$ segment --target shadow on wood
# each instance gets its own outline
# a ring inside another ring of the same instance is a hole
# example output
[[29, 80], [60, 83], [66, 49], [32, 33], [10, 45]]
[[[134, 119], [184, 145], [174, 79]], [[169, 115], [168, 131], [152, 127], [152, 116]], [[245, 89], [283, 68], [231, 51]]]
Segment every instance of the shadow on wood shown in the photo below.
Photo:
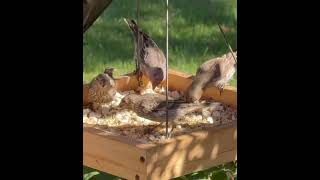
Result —
[[[237, 159], [237, 121], [231, 123], [215, 127], [195, 131], [188, 134], [176, 136], [172, 138], [159, 143], [141, 143], [126, 137], [113, 135], [103, 130], [91, 125], [84, 124], [83, 128], [84, 150], [83, 157], [84, 161], [84, 165], [121, 177], [128, 179], [169, 179], [205, 169], [228, 162], [233, 161]], [[220, 97], [218, 89], [214, 88], [207, 89], [204, 94], [204, 98], [210, 98], [230, 105], [235, 108], [237, 107], [237, 93], [236, 88], [231, 87], [227, 87]], [[169, 89], [172, 90], [184, 91], [192, 81], [192, 76], [171, 70], [169, 73]], [[133, 90], [137, 87], [137, 82], [135, 77], [126, 77], [117, 81], [117, 87], [118, 91]], [[86, 105], [87, 101], [87, 85], [84, 85], [83, 104]]]

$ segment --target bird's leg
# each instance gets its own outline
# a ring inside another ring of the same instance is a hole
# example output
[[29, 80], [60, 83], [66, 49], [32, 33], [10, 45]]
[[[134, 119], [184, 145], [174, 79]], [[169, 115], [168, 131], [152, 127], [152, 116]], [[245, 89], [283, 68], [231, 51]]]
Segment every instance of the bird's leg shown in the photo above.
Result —
[[169, 129], [171, 125], [171, 129], [172, 130], [168, 131], [168, 135], [167, 138], [171, 138], [172, 135], [175, 127], [176, 127], [176, 125], [173, 121], [172, 123], [168, 123], [168, 129]]
[[141, 71], [139, 69], [138, 71], [138, 85], [141, 86], [143, 85], [142, 78], [143, 75]]
[[134, 74], [136, 74], [137, 75], [140, 71], [139, 65], [137, 64], [137, 60], [135, 60], [136, 62], [136, 68], [134, 72]]
[[221, 96], [224, 89], [224, 84], [219, 84], [218, 87], [220, 95]]

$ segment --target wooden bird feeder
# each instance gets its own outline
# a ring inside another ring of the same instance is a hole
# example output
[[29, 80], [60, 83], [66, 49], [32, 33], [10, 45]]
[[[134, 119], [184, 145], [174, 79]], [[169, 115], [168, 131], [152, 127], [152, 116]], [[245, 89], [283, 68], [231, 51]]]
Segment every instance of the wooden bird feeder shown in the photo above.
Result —
[[[107, 134], [103, 131], [86, 124], [83, 125], [83, 165], [127, 179], [151, 180], [161, 180], [174, 178], [194, 172], [202, 170], [228, 162], [237, 160], [237, 127], [235, 122], [203, 130], [194, 131], [188, 134], [181, 135], [165, 140], [160, 143], [152, 143], [144, 144], [125, 137]], [[204, 92], [204, 98], [211, 98], [216, 101], [222, 102], [231, 106], [237, 109], [237, 88], [227, 86], [220, 97], [219, 90], [213, 87], [208, 89]], [[169, 73], [169, 90], [185, 91], [192, 81], [193, 76], [170, 70]], [[136, 89], [138, 84], [135, 77], [125, 77], [116, 81], [118, 91], [124, 91]], [[83, 86], [83, 106], [87, 105], [88, 84]]]

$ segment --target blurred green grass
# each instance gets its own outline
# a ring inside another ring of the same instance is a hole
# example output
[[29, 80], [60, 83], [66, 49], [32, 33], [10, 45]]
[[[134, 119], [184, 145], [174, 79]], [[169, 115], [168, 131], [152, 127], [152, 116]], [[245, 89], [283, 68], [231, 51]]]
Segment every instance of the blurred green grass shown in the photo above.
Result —
[[[233, 49], [237, 49], [237, 18], [236, 11], [237, 5], [235, 0], [175, 0], [169, 2], [169, 68], [193, 74], [195, 74], [197, 67], [205, 61], [228, 52], [223, 39], [216, 22], [213, 17], [214, 15], [221, 24], [229, 29], [226, 36]], [[102, 72], [105, 67], [110, 66], [118, 69], [115, 76], [133, 71], [135, 66], [133, 58], [133, 53], [134, 49], [132, 35], [122, 18], [129, 18], [136, 19], [136, 2], [132, 0], [121, 0], [119, 1], [113, 1], [111, 4], [84, 35], [84, 51], [83, 55], [84, 63], [84, 72], [83, 79], [84, 83], [88, 82], [96, 75]], [[139, 23], [143, 30], [148, 33], [165, 53], [165, 1], [153, 0], [141, 0], [141, 13]], [[236, 73], [230, 85], [236, 85]]]
[[[192, 74], [195, 74], [197, 68], [205, 61], [228, 52], [214, 17], [219, 21], [221, 25], [229, 29], [226, 36], [233, 49], [237, 49], [237, 4], [236, 0], [174, 0], [169, 2], [169, 68]], [[115, 76], [134, 71], [135, 66], [133, 56], [134, 49], [132, 35], [122, 18], [136, 19], [136, 1], [132, 0], [115, 0], [111, 4], [89, 29], [84, 35], [83, 58], [84, 65], [83, 82], [87, 83], [95, 76], [103, 71], [105, 67], [113, 67], [117, 68]], [[153, 0], [140, 0], [141, 6], [139, 23], [143, 30], [151, 36], [151, 37], [165, 53], [165, 28], [166, 24], [165, 19], [165, 1]], [[106, 179], [116, 179], [118, 178], [101, 172], [92, 178], [93, 180]], [[230, 84], [236, 87], [237, 83], [237, 74], [236, 72]], [[84, 174], [95, 171], [95, 170], [84, 166], [83, 169]], [[203, 174], [207, 174], [212, 171], [220, 172], [222, 168], [218, 170], [212, 169], [199, 174], [204, 178]], [[192, 174], [182, 179], [193, 179]], [[216, 179], [225, 179], [223, 178], [213, 178]]]

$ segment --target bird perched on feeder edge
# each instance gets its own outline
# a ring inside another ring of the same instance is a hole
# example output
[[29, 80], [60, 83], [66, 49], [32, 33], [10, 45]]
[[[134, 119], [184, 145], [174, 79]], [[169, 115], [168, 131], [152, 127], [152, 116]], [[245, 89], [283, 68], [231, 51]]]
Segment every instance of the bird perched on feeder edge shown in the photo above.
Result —
[[150, 88], [153, 90], [159, 85], [163, 83], [167, 77], [165, 77], [166, 59], [164, 54], [162, 51], [152, 39], [145, 33], [141, 31], [135, 21], [133, 20], [128, 21], [124, 19], [128, 26], [131, 30], [134, 38], [134, 43], [135, 49], [134, 56], [138, 64], [138, 68], [136, 71], [138, 78], [139, 83], [140, 94], [146, 89]]
[[[231, 52], [228, 53], [220, 57], [209, 60], [202, 64], [198, 69], [193, 81], [189, 87], [188, 88], [186, 94], [186, 101], [189, 102], [198, 102], [200, 99], [205, 89], [211, 87], [216, 87], [220, 90], [220, 96], [226, 84], [230, 81], [234, 74], [236, 70], [236, 62], [231, 53]], [[233, 54], [236, 56], [236, 53]]]
[[88, 100], [92, 110], [97, 112], [99, 108], [102, 104], [111, 102], [113, 99], [116, 93], [115, 82], [113, 78], [113, 74], [114, 68], [106, 68], [104, 72], [104, 73], [98, 75], [91, 81], [89, 85], [89, 89]]

